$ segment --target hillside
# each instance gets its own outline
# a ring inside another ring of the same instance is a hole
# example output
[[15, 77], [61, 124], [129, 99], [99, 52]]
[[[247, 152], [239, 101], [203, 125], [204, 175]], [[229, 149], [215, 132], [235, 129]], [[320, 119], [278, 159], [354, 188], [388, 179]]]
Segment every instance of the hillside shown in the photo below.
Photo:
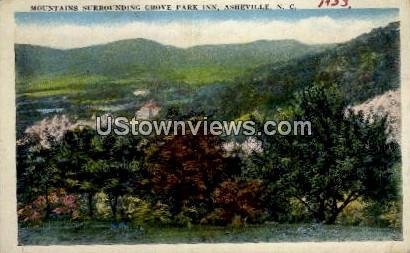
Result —
[[393, 23], [385, 27], [375, 29], [348, 42], [336, 45], [306, 45], [293, 40], [271, 41], [260, 41], [244, 44], [198, 46], [184, 49], [165, 45], [144, 39], [126, 40], [102, 45], [66, 50], [61, 50], [28, 45], [16, 45], [17, 97], [17, 112], [19, 132], [34, 122], [57, 113], [65, 113], [79, 118], [88, 119], [93, 115], [109, 112], [132, 115], [148, 101], [155, 101], [161, 108], [161, 116], [171, 107], [185, 113], [193, 111], [200, 112], [226, 120], [241, 118], [255, 112], [272, 118], [277, 108], [286, 106], [295, 93], [314, 83], [336, 83], [340, 88], [347, 102], [353, 105], [358, 104], [390, 90], [399, 88], [399, 23]]
[[[316, 45], [310, 46], [292, 40], [274, 41], [260, 41], [244, 44], [220, 45], [205, 45], [184, 49], [165, 45], [145, 39], [132, 39], [94, 46], [64, 50], [55, 49], [30, 45], [15, 45], [17, 81], [16, 85], [18, 116], [21, 130], [34, 122], [58, 112], [63, 112], [84, 118], [88, 118], [95, 113], [111, 111], [127, 112], [131, 114], [144, 104], [145, 100], [153, 99], [163, 105], [187, 104], [191, 101], [193, 96], [201, 86], [213, 86], [219, 82], [231, 82], [244, 73], [256, 67], [271, 63], [281, 64], [308, 54], [314, 54], [332, 46], [330, 45]], [[135, 90], [147, 90], [152, 91], [148, 97], [134, 96]]]
[[38, 78], [43, 76], [70, 75], [100, 75], [105, 77], [122, 78], [134, 77], [140, 75], [153, 74], [170, 77], [171, 72], [175, 77], [171, 79], [178, 81], [189, 81], [179, 77], [190, 69], [211, 68], [220, 68], [226, 71], [239, 69], [241, 70], [269, 63], [284, 62], [307, 54], [316, 52], [328, 46], [310, 46], [292, 40], [274, 41], [258, 41], [246, 44], [214, 45], [197, 46], [185, 49], [160, 44], [154, 41], [143, 39], [130, 39], [94, 46], [64, 50], [55, 49], [29, 45], [15, 45], [16, 59], [16, 67], [19, 78]]
[[202, 88], [208, 90], [203, 97], [212, 97], [213, 108], [206, 107], [208, 111], [215, 111], [219, 108], [227, 108], [226, 103], [217, 101], [230, 101], [234, 103], [228, 107], [226, 112], [218, 112], [223, 118], [227, 114], [235, 118], [256, 110], [265, 115], [270, 115], [279, 107], [285, 107], [295, 93], [306, 87], [315, 83], [336, 84], [340, 87], [342, 93], [349, 104], [361, 103], [389, 90], [399, 88], [400, 54], [400, 34], [399, 23], [392, 23], [386, 27], [375, 29], [368, 34], [364, 34], [349, 42], [340, 44], [335, 47], [313, 55], [304, 56], [294, 60], [285, 65], [279, 64], [269, 64], [258, 68], [233, 86], [225, 86], [214, 93], [209, 87]]
[[[290, 86], [304, 86], [314, 82], [332, 82], [339, 85], [346, 99], [351, 103], [355, 103], [362, 102], [377, 95], [381, 94], [388, 90], [399, 87], [400, 55], [400, 43], [399, 22], [392, 23], [386, 27], [375, 29], [369, 33], [362, 35], [348, 43], [342, 44], [332, 49], [314, 56], [301, 59], [290, 65], [285, 68], [275, 70], [268, 74], [267, 78], [258, 83], [263, 87], [275, 90], [279, 87]], [[301, 70], [300, 66], [305, 66]]]

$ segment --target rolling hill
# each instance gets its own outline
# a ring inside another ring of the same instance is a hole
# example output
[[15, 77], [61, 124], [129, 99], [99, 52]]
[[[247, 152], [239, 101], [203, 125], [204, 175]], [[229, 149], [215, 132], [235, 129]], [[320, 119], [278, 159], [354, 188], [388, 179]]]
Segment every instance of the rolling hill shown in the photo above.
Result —
[[[190, 103], [198, 89], [203, 86], [213, 86], [219, 82], [233, 82], [239, 76], [257, 66], [262, 66], [269, 63], [282, 64], [308, 54], [314, 54], [332, 46], [330, 45], [306, 45], [293, 40], [273, 41], [260, 41], [244, 44], [198, 46], [184, 49], [165, 45], [145, 39], [132, 39], [94, 46], [64, 50], [55, 49], [31, 45], [15, 45], [17, 79], [16, 83], [18, 119], [21, 129], [44, 117], [59, 111], [81, 117], [89, 117], [95, 113], [109, 111], [123, 111], [133, 112], [148, 99], [153, 99], [163, 105], [172, 104], [185, 104]], [[137, 97], [133, 95], [135, 90], [151, 90], [149, 97]]]
[[[173, 72], [177, 74], [189, 69], [210, 68], [221, 68], [225, 70], [238, 69], [242, 70], [264, 64], [282, 62], [297, 58], [305, 54], [318, 52], [326, 46], [306, 45], [293, 40], [271, 41], [258, 41], [246, 44], [214, 45], [197, 46], [185, 49], [164, 45], [154, 41], [143, 39], [130, 39], [94, 46], [64, 50], [55, 49], [30, 45], [19, 44], [15, 45], [16, 59], [16, 68], [19, 78], [37, 78], [61, 75], [100, 75], [105, 77], [122, 78], [133, 77], [149, 73], [161, 76], [165, 73]], [[172, 80], [185, 81], [177, 77]]]
[[184, 49], [165, 45], [145, 39], [138, 39], [119, 41], [107, 44], [66, 50], [62, 50], [29, 45], [16, 45], [17, 105], [18, 131], [24, 130], [27, 126], [38, 120], [56, 113], [64, 113], [80, 118], [89, 118], [94, 114], [109, 112], [133, 115], [135, 111], [148, 101], [154, 100], [165, 110], [171, 106], [185, 113], [197, 111], [227, 120], [240, 118], [255, 112], [271, 118], [278, 107], [285, 107], [294, 94], [307, 86], [320, 82], [337, 84], [348, 102], [353, 105], [361, 103], [385, 92], [399, 87], [400, 42], [399, 37], [399, 23], [393, 23], [385, 27], [375, 29], [348, 42], [335, 45], [306, 45], [293, 40], [271, 41], [260, 41], [244, 44], [198, 46]]
[[[336, 46], [313, 55], [303, 56], [291, 61], [287, 65], [277, 64], [269, 64], [255, 69], [245, 77], [238, 81], [233, 85], [226, 85], [215, 92], [207, 86], [201, 89], [207, 89], [206, 96], [198, 97], [194, 101], [201, 101], [206, 97], [212, 97], [212, 102], [205, 105], [197, 103], [192, 108], [200, 106], [207, 111], [214, 112], [221, 117], [228, 115], [234, 118], [240, 117], [245, 114], [257, 111], [264, 115], [272, 115], [277, 108], [286, 106], [295, 93], [308, 86], [317, 83], [337, 84], [348, 103], [354, 105], [365, 101], [389, 90], [400, 88], [400, 32], [399, 23], [397, 22], [382, 28], [377, 28], [346, 43], [342, 43]], [[221, 101], [231, 101], [228, 109], [226, 103]]]

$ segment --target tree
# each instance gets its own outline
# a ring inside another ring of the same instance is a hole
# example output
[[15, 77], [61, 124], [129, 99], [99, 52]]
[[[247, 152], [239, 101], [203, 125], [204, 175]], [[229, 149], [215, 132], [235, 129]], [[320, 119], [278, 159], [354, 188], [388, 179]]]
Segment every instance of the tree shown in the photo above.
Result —
[[58, 166], [58, 161], [56, 157], [58, 148], [65, 133], [70, 129], [74, 128], [75, 126], [66, 115], [62, 115], [51, 118], [47, 118], [27, 128], [24, 135], [17, 142], [17, 162], [18, 192], [25, 192], [18, 198], [26, 203], [31, 202], [40, 195], [45, 196], [46, 208], [46, 212], [45, 217], [47, 218], [51, 211], [49, 200], [49, 194], [53, 187], [60, 187], [62, 183], [63, 173]]
[[307, 209], [318, 222], [334, 223], [339, 213], [350, 203], [360, 197], [380, 200], [395, 195], [393, 164], [399, 159], [398, 144], [388, 141], [388, 129], [386, 117], [365, 117], [363, 113], [356, 113], [346, 108], [346, 104], [335, 86], [315, 85], [305, 90], [295, 101], [292, 120], [309, 120], [312, 125], [312, 136], [273, 136], [264, 140], [264, 156], [268, 158], [269, 169], [264, 168], [260, 175], [266, 180], [270, 180], [276, 189], [281, 189], [286, 192], [287, 196], [298, 199]]
[[87, 199], [88, 215], [92, 218], [94, 209], [93, 200], [94, 195], [101, 190], [102, 181], [101, 180], [101, 172], [106, 169], [107, 165], [98, 158], [103, 156], [103, 154], [99, 144], [99, 137], [94, 129], [88, 128], [83, 129], [75, 129], [66, 133], [58, 147], [58, 165], [63, 172], [64, 170], [64, 186], [70, 191], [74, 193], [85, 194]]
[[260, 218], [264, 215], [265, 209], [265, 204], [263, 200], [263, 183], [259, 180], [254, 180], [242, 181], [229, 179], [229, 180], [222, 182], [215, 190], [212, 195], [216, 209], [208, 215], [207, 218], [211, 222], [221, 225], [225, 225], [235, 221], [244, 224], [248, 222], [253, 222], [253, 223], [262, 221]]
[[102, 151], [99, 157], [99, 164], [104, 165], [104, 169], [100, 174], [100, 179], [103, 183], [101, 188], [108, 196], [113, 217], [116, 218], [119, 199], [126, 194], [133, 193], [140, 196], [146, 188], [147, 180], [147, 174], [144, 165], [144, 143], [142, 138], [137, 136], [123, 136], [109, 135], [107, 136], [101, 137], [101, 143], [100, 143]]
[[17, 141], [16, 146], [16, 152], [17, 160], [16, 158], [17, 178], [17, 195], [19, 203], [28, 203], [36, 198], [40, 194], [38, 185], [32, 181], [32, 172], [35, 172], [30, 169], [30, 159], [33, 147], [37, 144], [35, 139], [28, 136], [23, 136], [25, 137]]
[[[49, 193], [57, 186], [61, 184], [62, 180], [62, 174], [57, 165], [55, 148], [54, 147], [58, 144], [54, 142], [50, 142], [50, 146], [45, 147], [36, 141], [27, 140], [26, 144], [18, 145], [17, 151], [20, 161], [18, 164], [18, 175], [19, 179], [18, 182], [19, 190], [25, 192], [24, 197], [24, 201], [27, 203], [32, 201], [40, 195], [45, 196], [45, 218], [47, 218], [51, 212], [51, 207], [49, 199]], [[24, 162], [20, 160], [24, 158]], [[20, 188], [24, 186], [24, 189]]]
[[190, 132], [185, 135], [167, 136], [159, 136], [152, 142], [147, 159], [149, 166], [150, 178], [153, 191], [161, 202], [167, 204], [172, 209], [170, 210], [175, 216], [187, 208], [201, 209], [202, 216], [209, 210], [212, 205], [212, 201], [211, 196], [215, 188], [229, 175], [229, 171], [225, 170], [224, 157], [221, 140], [216, 136], [206, 135], [200, 130], [198, 135], [192, 135]]

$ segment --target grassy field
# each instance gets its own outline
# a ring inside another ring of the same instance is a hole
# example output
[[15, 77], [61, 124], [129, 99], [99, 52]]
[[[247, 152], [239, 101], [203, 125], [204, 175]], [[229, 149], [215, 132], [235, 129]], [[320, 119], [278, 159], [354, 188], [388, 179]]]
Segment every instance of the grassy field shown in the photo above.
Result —
[[312, 241], [333, 241], [402, 240], [402, 236], [399, 230], [389, 228], [329, 225], [305, 224], [270, 224], [239, 227], [195, 226], [189, 228], [159, 227], [118, 226], [114, 226], [109, 222], [90, 222], [82, 223], [58, 222], [54, 221], [45, 223], [36, 227], [19, 227], [19, 241], [20, 245], [48, 245], [59, 244], [63, 245], [82, 244], [129, 244], [152, 243], [212, 243], [235, 242], [289, 242]]

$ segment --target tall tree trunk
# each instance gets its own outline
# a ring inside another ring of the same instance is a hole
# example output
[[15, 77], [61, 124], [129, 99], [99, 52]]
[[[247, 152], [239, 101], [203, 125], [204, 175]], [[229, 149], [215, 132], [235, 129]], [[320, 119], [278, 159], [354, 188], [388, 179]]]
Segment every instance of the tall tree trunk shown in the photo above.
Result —
[[335, 208], [333, 208], [331, 216], [327, 218], [325, 223], [328, 224], [333, 224], [335, 223], [338, 216], [351, 202], [355, 200], [359, 197], [359, 195], [355, 193], [351, 193], [345, 200], [341, 205], [342, 206], [337, 207], [337, 204], [334, 205], [336, 205]]
[[326, 218], [325, 224], [326, 224], [330, 225], [335, 223], [338, 216], [339, 212], [335, 213], [332, 213], [332, 215], [330, 217]]
[[119, 199], [119, 207], [120, 205], [119, 210], [121, 220], [122, 219], [124, 219], [125, 215], [126, 217], [124, 208], [123, 203], [123, 196], [120, 196]]
[[113, 219], [116, 219], [117, 211], [118, 195], [111, 195], [110, 200], [110, 204], [113, 217]]
[[325, 213], [322, 211], [316, 211], [318, 212], [314, 213], [314, 215], [313, 215], [317, 223], [321, 223], [325, 222]]
[[320, 199], [319, 202], [319, 206], [317, 211], [314, 215], [315, 218], [318, 223], [322, 223], [325, 222], [326, 218], [325, 202], [324, 199]]
[[45, 187], [45, 192], [46, 208], [45, 219], [49, 218], [50, 212], [51, 214], [51, 209], [48, 196], [48, 185], [46, 182]]
[[89, 192], [87, 196], [88, 204], [89, 217], [93, 217], [94, 215], [93, 200], [93, 198], [94, 194], [90, 192]]

